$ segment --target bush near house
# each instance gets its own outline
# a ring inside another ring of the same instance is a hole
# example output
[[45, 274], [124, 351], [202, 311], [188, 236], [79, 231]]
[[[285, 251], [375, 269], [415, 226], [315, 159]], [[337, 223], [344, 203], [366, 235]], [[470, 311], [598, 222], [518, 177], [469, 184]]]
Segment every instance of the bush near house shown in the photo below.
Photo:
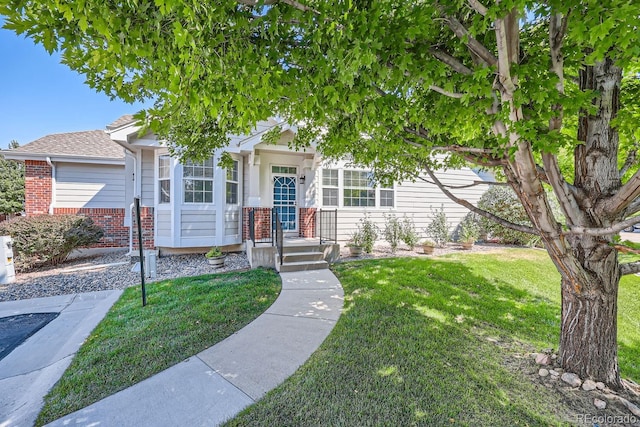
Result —
[[96, 243], [103, 237], [104, 233], [103, 229], [95, 224], [91, 218], [77, 215], [38, 215], [34, 216], [17, 218], [0, 223], [0, 235], [8, 235], [12, 237], [16, 271], [24, 271], [38, 267], [56, 265], [64, 261], [74, 249]]

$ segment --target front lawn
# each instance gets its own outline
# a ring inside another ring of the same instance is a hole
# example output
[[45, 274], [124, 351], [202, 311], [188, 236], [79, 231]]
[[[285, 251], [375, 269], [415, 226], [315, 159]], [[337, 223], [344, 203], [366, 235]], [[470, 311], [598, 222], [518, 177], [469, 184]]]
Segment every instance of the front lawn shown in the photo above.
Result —
[[[404, 258], [371, 260], [338, 264], [333, 268], [345, 288], [345, 312], [328, 338], [310, 360], [286, 382], [228, 424], [257, 426], [394, 425], [543, 426], [576, 423], [578, 410], [540, 384], [527, 353], [549, 347], [557, 348], [560, 310], [559, 276], [544, 251], [515, 249], [486, 254], [459, 254], [438, 258]], [[640, 278], [632, 276], [622, 279], [620, 300], [620, 362], [623, 376], [640, 380], [640, 307]]]
[[274, 271], [259, 269], [243, 272], [235, 272], [161, 281], [147, 285], [147, 307], [141, 307], [140, 286], [126, 289], [122, 296], [88, 338], [61, 379], [45, 398], [45, 404], [35, 425], [43, 425], [86, 406], [155, 374], [215, 344], [243, 327], [265, 311], [276, 299], [281, 287], [280, 278]]

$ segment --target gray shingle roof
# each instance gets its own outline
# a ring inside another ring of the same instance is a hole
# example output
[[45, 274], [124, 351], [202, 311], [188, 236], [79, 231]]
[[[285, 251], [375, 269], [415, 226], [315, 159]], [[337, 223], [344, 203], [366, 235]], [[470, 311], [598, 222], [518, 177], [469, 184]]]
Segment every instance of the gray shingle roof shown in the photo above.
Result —
[[92, 131], [87, 131], [64, 133], [48, 135], [31, 142], [25, 145], [9, 151], [10, 153], [21, 154], [28, 154], [52, 156], [63, 156], [103, 158], [116, 159], [124, 159], [124, 151], [122, 147], [110, 139], [109, 135], [104, 130], [96, 130]]
[[131, 123], [135, 121], [133, 115], [129, 114], [120, 117], [113, 122], [106, 126], [107, 130], [111, 130], [116, 129], [125, 125]]

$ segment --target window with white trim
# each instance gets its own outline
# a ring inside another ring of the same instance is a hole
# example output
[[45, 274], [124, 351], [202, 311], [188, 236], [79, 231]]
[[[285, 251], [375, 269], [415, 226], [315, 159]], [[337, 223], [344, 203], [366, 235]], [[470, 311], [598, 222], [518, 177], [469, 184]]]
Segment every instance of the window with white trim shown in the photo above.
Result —
[[235, 159], [231, 168], [227, 169], [226, 176], [226, 204], [237, 205], [238, 203], [238, 198], [239, 178], [238, 174], [239, 168], [239, 162]]
[[322, 174], [322, 194], [323, 206], [338, 206], [339, 200], [339, 188], [338, 169], [323, 169]]
[[365, 171], [344, 170], [343, 175], [343, 205], [346, 207], [375, 207], [376, 203], [375, 190], [371, 172]]
[[379, 189], [380, 195], [380, 204], [379, 202], [380, 207], [394, 207], [394, 191], [393, 184], [390, 186], [381, 186], [380, 191]]
[[183, 166], [183, 181], [184, 203], [213, 203], [213, 188], [214, 166], [213, 157], [201, 162], [194, 162], [188, 159]]
[[160, 204], [170, 203], [170, 156], [166, 155], [158, 156], [158, 186], [159, 192], [158, 199]]

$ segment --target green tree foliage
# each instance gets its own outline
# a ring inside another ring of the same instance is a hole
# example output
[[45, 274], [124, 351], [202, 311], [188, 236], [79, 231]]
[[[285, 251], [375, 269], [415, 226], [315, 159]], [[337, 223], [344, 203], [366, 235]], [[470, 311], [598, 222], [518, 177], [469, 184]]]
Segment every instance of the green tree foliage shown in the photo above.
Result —
[[[297, 147], [317, 138], [324, 157], [352, 156], [353, 161], [373, 168], [379, 178], [411, 177], [423, 168], [449, 197], [482, 215], [521, 231], [539, 235], [562, 276], [563, 319], [559, 349], [563, 368], [620, 388], [617, 354], [615, 309], [619, 276], [640, 272], [640, 262], [620, 264], [612, 240], [620, 230], [640, 221], [640, 176], [636, 159], [637, 127], [628, 123], [638, 119], [638, 78], [640, 50], [640, 2], [623, 0], [481, 1], [427, 1], [225, 0], [213, 2], [188, 2], [173, 0], [107, 2], [95, 0], [0, 0], [0, 14], [7, 16], [4, 27], [29, 36], [50, 51], [61, 50], [64, 64], [84, 75], [92, 88], [128, 101], [155, 98], [155, 106], [137, 117], [183, 152], [196, 156], [226, 144], [228, 134], [248, 132], [258, 120], [277, 115], [298, 125]], [[466, 162], [500, 169], [526, 211], [533, 226], [518, 225], [480, 210], [448, 191], [432, 172], [433, 167], [457, 165]], [[566, 219], [563, 224], [555, 216], [543, 185], [549, 183]], [[560, 162], [558, 152], [573, 158], [573, 162]]]
[[[21, 212], [24, 208], [24, 165], [20, 162], [7, 160], [0, 154], [0, 214], [6, 214], [8, 215]], [[9, 144], [9, 149], [17, 148], [19, 145], [17, 141], [13, 140]]]

